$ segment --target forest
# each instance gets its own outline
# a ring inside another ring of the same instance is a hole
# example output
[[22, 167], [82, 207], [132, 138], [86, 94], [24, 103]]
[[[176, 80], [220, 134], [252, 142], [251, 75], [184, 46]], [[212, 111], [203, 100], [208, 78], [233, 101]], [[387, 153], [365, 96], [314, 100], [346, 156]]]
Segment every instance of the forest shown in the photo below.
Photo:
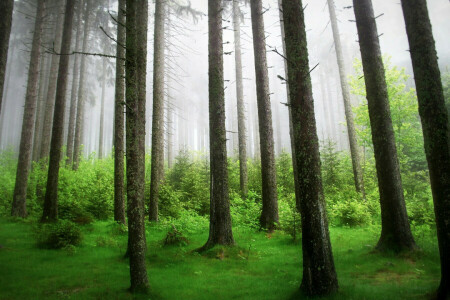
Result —
[[0, 299], [431, 299], [450, 300], [450, 17], [450, 2], [443, 0], [0, 0]]

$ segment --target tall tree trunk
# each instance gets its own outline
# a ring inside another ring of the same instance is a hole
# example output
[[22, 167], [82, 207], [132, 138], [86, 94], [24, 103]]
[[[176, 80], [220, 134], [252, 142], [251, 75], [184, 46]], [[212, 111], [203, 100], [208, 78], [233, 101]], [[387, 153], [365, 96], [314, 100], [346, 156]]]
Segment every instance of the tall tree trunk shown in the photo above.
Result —
[[422, 0], [401, 0], [406, 26], [419, 104], [419, 113], [421, 118], [423, 131], [425, 150], [429, 169], [434, 205], [441, 264], [441, 280], [438, 292], [438, 299], [450, 299], [450, 293], [450, 187], [450, 158], [449, 117], [447, 113], [434, 39], [426, 1]]
[[160, 184], [163, 179], [164, 163], [164, 71], [164, 54], [165, 34], [164, 30], [165, 14], [165, 0], [156, 0], [154, 38], [154, 57], [153, 80], [153, 107], [152, 130], [151, 166], [150, 200], [149, 205], [149, 221], [158, 221], [158, 197]]
[[340, 78], [340, 82], [341, 86], [346, 118], [347, 127], [350, 149], [352, 162], [355, 185], [357, 192], [361, 193], [362, 197], [365, 198], [365, 193], [363, 181], [363, 175], [360, 160], [360, 155], [357, 140], [353, 114], [351, 105], [351, 101], [349, 87], [347, 81], [347, 73], [346, 75], [344, 60], [339, 30], [335, 11], [334, 0], [328, 0], [328, 5], [335, 47]]
[[[85, 93], [85, 85], [86, 63], [86, 56], [82, 54], [81, 58], [80, 69], [80, 76], [79, 81], [78, 94], [77, 113], [75, 123], [75, 132], [73, 152], [73, 163], [72, 167], [74, 171], [78, 169], [81, 152], [81, 146], [83, 134], [84, 111]], [[84, 30], [82, 52], [87, 52], [88, 47], [88, 43], [90, 24], [91, 20], [90, 15], [93, 3], [93, 0], [86, 0], [87, 4], [84, 19], [85, 21], [84, 26]]]
[[201, 250], [206, 250], [213, 247], [218, 244], [223, 245], [230, 245], [234, 244], [231, 222], [228, 181], [225, 117], [224, 82], [223, 71], [223, 40], [222, 21], [223, 5], [221, 0], [208, 0], [208, 13], [209, 67], [209, 116], [210, 138], [210, 219], [209, 236], [208, 240]]
[[126, 0], [119, 0], [118, 13], [117, 35], [116, 72], [115, 99], [114, 132], [114, 221], [126, 224], [125, 215], [124, 184], [124, 116], [125, 86], [125, 82], [124, 78], [125, 74], [125, 50], [124, 46], [126, 43], [126, 29], [124, 25], [126, 22], [125, 12], [126, 14]]
[[102, 87], [101, 102], [100, 119], [99, 140], [99, 144], [98, 157], [100, 160], [103, 159], [104, 145], [104, 115], [105, 103], [106, 83], [106, 58], [103, 58], [103, 65], [102, 70], [103, 74]]
[[61, 159], [61, 149], [63, 145], [64, 115], [66, 100], [66, 96], [67, 82], [69, 70], [69, 56], [72, 39], [72, 24], [74, 12], [75, 0], [67, 0], [64, 18], [64, 24], [61, 45], [61, 57], [59, 61], [58, 78], [56, 86], [56, 91], [55, 112], [53, 118], [52, 140], [50, 150], [50, 157], [48, 169], [47, 186], [47, 190], [45, 191], [44, 208], [41, 221], [46, 223], [58, 220], [58, 190], [59, 166]]
[[233, 3], [233, 22], [235, 46], [235, 58], [236, 80], [237, 107], [238, 119], [238, 129], [239, 151], [240, 173], [240, 187], [241, 193], [245, 196], [248, 192], [248, 184], [247, 161], [247, 135], [245, 123], [245, 110], [243, 90], [242, 60], [240, 31], [241, 13], [239, 6], [239, 1], [235, 0]]
[[385, 76], [374, 13], [371, 0], [354, 0], [353, 2], [361, 52], [367, 96], [368, 106], [372, 135], [380, 196], [382, 225], [381, 236], [376, 248], [383, 250], [399, 251], [416, 249], [416, 246], [411, 232], [405, 205], [398, 158], [391, 117]]
[[2, 0], [0, 3], [0, 114], [2, 110], [2, 102], [4, 85], [8, 54], [9, 43], [11, 30], [14, 0]]
[[309, 64], [306, 34], [302, 1], [282, 0], [282, 6], [285, 28], [286, 54], [288, 62], [288, 69], [292, 119], [294, 127], [295, 162], [299, 172], [297, 178], [301, 192], [299, 196], [301, 212], [303, 260], [303, 276], [301, 287], [308, 295], [313, 296], [330, 294], [338, 289], [338, 283], [334, 263], [329, 235], [325, 201], [323, 191], [320, 166], [319, 141], [317, 136]]
[[[142, 53], [142, 49], [146, 49], [146, 45], [139, 45], [147, 42], [147, 20], [143, 14], [147, 14], [147, 0], [127, 0], [126, 23], [126, 97], [127, 104], [126, 115], [126, 142], [127, 178], [128, 212], [129, 231], [128, 232], [128, 247], [130, 266], [131, 292], [138, 292], [147, 291], [149, 286], [145, 262], [146, 245], [144, 215], [144, 197], [145, 183], [143, 171], [145, 171], [145, 151], [142, 150], [142, 144], [145, 144], [145, 65], [140, 64], [142, 60], [146, 61], [146, 53]], [[140, 115], [144, 112], [144, 116]]]
[[[170, 104], [168, 104], [167, 111], [167, 153], [168, 167], [170, 170], [173, 166], [173, 144], [174, 126], [173, 109]], [[170, 86], [169, 88], [169, 96], [170, 94]]]
[[40, 46], [42, 33], [43, 19], [45, 12], [45, 0], [38, 0], [37, 7], [31, 54], [28, 75], [28, 79], [22, 127], [19, 155], [13, 199], [11, 215], [24, 218], [27, 216], [26, 203], [28, 180], [32, 155], [32, 145], [36, 107], [38, 94], [39, 72], [40, 54], [41, 56]]
[[[73, 75], [72, 82], [72, 87], [70, 105], [69, 120], [68, 127], [67, 148], [66, 146], [67, 156], [66, 165], [71, 167], [73, 160], [74, 137], [75, 131], [75, 123], [77, 104], [78, 95], [77, 91], [79, 84], [80, 62], [80, 56], [76, 55], [74, 59]], [[77, 30], [76, 38], [75, 51], [81, 51], [80, 47], [83, 30], [83, 24], [82, 19], [84, 8], [84, 0], [80, 0], [78, 9]]]
[[274, 147], [272, 119], [268, 75], [265, 38], [264, 24], [261, 0], [255, 0], [251, 2], [251, 12], [254, 52], [255, 56], [255, 64], [258, 112], [261, 153], [262, 193], [262, 212], [260, 220], [261, 227], [273, 230], [279, 221], [278, 216], [277, 189]]
[[[52, 55], [52, 60], [50, 74], [50, 78], [47, 92], [45, 110], [42, 132], [42, 136], [40, 154], [39, 160], [45, 158], [46, 162], [47, 161], [50, 149], [50, 145], [52, 130], [53, 115], [55, 103], [55, 95], [57, 86], [58, 70], [59, 63], [60, 59], [60, 55]], [[64, 20], [63, 7], [66, 0], [64, 0], [62, 4], [57, 2], [56, 14], [57, 12], [57, 20], [55, 24], [55, 33], [54, 48], [55, 52], [60, 53], [63, 30], [63, 24]]]

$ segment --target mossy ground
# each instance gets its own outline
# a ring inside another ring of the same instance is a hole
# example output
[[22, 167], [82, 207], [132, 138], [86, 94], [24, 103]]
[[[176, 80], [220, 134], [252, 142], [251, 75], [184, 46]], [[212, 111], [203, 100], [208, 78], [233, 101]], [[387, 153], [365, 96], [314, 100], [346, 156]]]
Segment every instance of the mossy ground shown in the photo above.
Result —
[[[168, 226], [147, 224], [147, 265], [151, 290], [150, 294], [136, 297], [145, 299], [307, 299], [298, 292], [302, 274], [301, 241], [293, 242], [291, 236], [278, 232], [268, 234], [240, 227], [234, 229], [234, 236], [237, 248], [217, 248], [201, 254], [195, 251], [207, 240], [207, 227], [201, 232], [186, 235], [190, 241], [189, 245], [164, 247], [162, 241], [169, 230]], [[129, 292], [129, 269], [127, 260], [123, 258], [126, 248], [127, 234], [118, 232], [112, 222], [98, 222], [82, 227], [84, 240], [81, 246], [62, 250], [45, 250], [37, 248], [31, 221], [23, 221], [0, 217], [0, 299], [134, 299]], [[438, 287], [440, 271], [436, 239], [432, 232], [416, 234], [416, 240], [422, 249], [416, 253], [398, 257], [373, 251], [379, 232], [377, 227], [349, 228], [330, 228], [334, 256], [340, 287], [339, 292], [325, 299], [425, 299]]]

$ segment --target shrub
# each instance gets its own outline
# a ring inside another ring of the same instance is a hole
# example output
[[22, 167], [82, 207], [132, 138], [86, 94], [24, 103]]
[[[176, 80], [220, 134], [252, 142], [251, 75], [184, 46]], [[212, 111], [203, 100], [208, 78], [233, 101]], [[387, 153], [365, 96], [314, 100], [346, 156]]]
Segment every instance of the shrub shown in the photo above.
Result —
[[337, 202], [332, 205], [330, 211], [330, 216], [332, 220], [341, 225], [353, 226], [366, 225], [370, 220], [370, 215], [366, 203], [361, 202], [361, 200], [353, 198], [348, 198]]
[[178, 231], [174, 225], [172, 225], [171, 229], [167, 232], [166, 236], [162, 242], [163, 246], [174, 246], [172, 245], [179, 246], [185, 246], [189, 244], [189, 240], [186, 238], [182, 232]]
[[69, 221], [61, 220], [56, 223], [45, 224], [41, 225], [37, 228], [37, 243], [38, 247], [42, 248], [51, 249], [58, 249], [65, 248], [71, 246], [76, 246], [80, 244], [82, 240], [82, 236], [80, 228], [75, 224]]
[[230, 209], [232, 220], [234, 226], [247, 226], [251, 228], [259, 228], [259, 219], [261, 212], [261, 201], [259, 195], [251, 191], [250, 190], [246, 198], [242, 198], [237, 192], [232, 192], [230, 195]]

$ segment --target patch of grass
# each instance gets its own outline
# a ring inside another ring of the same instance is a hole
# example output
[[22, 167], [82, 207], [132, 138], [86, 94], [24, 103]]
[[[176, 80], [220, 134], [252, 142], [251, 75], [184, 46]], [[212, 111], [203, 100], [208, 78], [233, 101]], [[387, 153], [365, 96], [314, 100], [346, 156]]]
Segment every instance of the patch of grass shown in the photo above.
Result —
[[[201, 255], [195, 251], [207, 241], [208, 227], [186, 234], [190, 242], [176, 247], [163, 247], [162, 242], [171, 227], [160, 224], [147, 224], [147, 265], [151, 290], [149, 295], [136, 296], [145, 299], [307, 299], [299, 291], [302, 275], [301, 241], [293, 242], [291, 236], [278, 232], [268, 234], [243, 227], [234, 229], [235, 247], [216, 247]], [[127, 233], [110, 221], [97, 222], [81, 227], [84, 238], [82, 245], [68, 255], [69, 251], [38, 249], [34, 241], [31, 223], [0, 217], [0, 299], [136, 299], [128, 292], [129, 282], [129, 272], [128, 261], [123, 258], [126, 249]], [[350, 228], [334, 227], [330, 228], [334, 256], [340, 288], [338, 293], [324, 299], [423, 299], [438, 287], [440, 272], [436, 238], [432, 233], [418, 240], [421, 252], [400, 257], [373, 252], [378, 236], [378, 228], [368, 227]]]

